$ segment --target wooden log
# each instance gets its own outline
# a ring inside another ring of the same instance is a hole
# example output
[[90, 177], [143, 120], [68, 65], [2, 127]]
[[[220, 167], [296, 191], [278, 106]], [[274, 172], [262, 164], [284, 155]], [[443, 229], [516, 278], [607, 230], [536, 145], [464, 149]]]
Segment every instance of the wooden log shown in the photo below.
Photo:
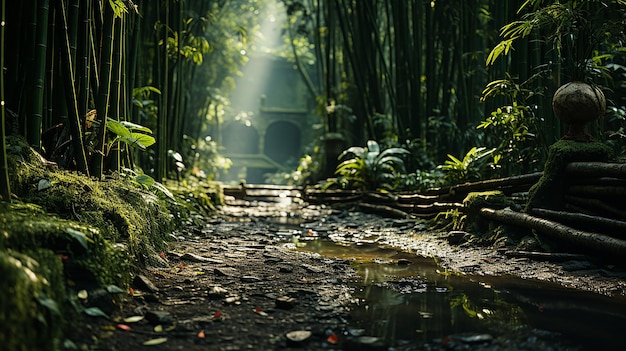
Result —
[[398, 203], [415, 204], [431, 204], [439, 200], [440, 196], [438, 195], [433, 195], [413, 194], [399, 194], [398, 197]]
[[500, 222], [534, 230], [538, 232], [581, 248], [586, 248], [596, 253], [607, 254], [616, 257], [623, 256], [626, 252], [626, 240], [618, 239], [602, 234], [583, 231], [575, 229], [553, 221], [537, 217], [532, 216], [528, 214], [514, 211], [510, 209], [495, 210], [488, 208], [482, 208], [480, 214], [485, 217]]
[[570, 162], [565, 168], [565, 173], [572, 175], [586, 177], [614, 177], [624, 179], [626, 179], [626, 163], [617, 163], [595, 162]]
[[546, 209], [535, 208], [531, 210], [531, 214], [543, 218], [555, 220], [559, 222], [566, 222], [583, 226], [587, 228], [595, 228], [595, 230], [601, 231], [612, 237], [621, 237], [626, 238], [626, 222], [588, 214], [549, 210]]
[[429, 214], [435, 214], [449, 210], [454, 209], [464, 210], [465, 208], [462, 203], [446, 203], [434, 202], [436, 203], [425, 205], [414, 205], [410, 213]]
[[493, 190], [499, 190], [502, 188], [511, 187], [519, 185], [527, 185], [529, 189], [534, 184], [540, 179], [543, 173], [541, 172], [532, 173], [523, 175], [513, 176], [505, 178], [492, 179], [481, 181], [461, 184], [450, 187], [450, 192], [455, 193], [464, 193]]
[[589, 209], [592, 209], [593, 212], [607, 214], [606, 217], [609, 217], [619, 219], [626, 219], [626, 211], [620, 209], [610, 205], [600, 200], [586, 197], [587, 198], [573, 196], [569, 195], [565, 195], [564, 198], [566, 202], [569, 202], [577, 206]]
[[373, 204], [362, 202], [358, 204], [362, 212], [378, 214], [387, 217], [402, 219], [410, 218], [409, 214], [401, 210], [394, 208], [390, 206]]
[[626, 197], [626, 187], [618, 186], [611, 186], [589, 185], [572, 185], [567, 188], [566, 191], [567, 192], [574, 195], [579, 195], [597, 197]]

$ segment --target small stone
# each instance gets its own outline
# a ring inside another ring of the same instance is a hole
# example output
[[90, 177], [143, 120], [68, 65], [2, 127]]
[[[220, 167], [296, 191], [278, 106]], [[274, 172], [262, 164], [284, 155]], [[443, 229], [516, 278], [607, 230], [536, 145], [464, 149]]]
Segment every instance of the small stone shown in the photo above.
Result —
[[192, 262], [209, 262], [210, 260], [209, 258], [195, 254], [191, 253], [185, 253], [179, 258], [182, 260], [186, 260]]
[[207, 293], [208, 298], [213, 300], [217, 300], [225, 297], [228, 291], [220, 286], [215, 286], [211, 287]]
[[305, 342], [312, 336], [312, 332], [311, 331], [303, 330], [295, 330], [297, 331], [292, 331], [285, 334], [287, 341], [290, 346], [296, 346], [300, 345]]
[[241, 278], [241, 282], [246, 283], [252, 283], [261, 282], [262, 280], [261, 278], [254, 276], [244, 276], [242, 277]]
[[145, 317], [146, 319], [150, 324], [155, 325], [168, 325], [172, 324], [173, 320], [171, 313], [166, 311], [147, 311]]
[[137, 288], [141, 290], [145, 290], [151, 292], [158, 292], [159, 288], [148, 278], [143, 275], [136, 275], [134, 279], [133, 283]]
[[287, 310], [291, 309], [296, 305], [297, 301], [295, 298], [287, 296], [283, 296], [276, 298], [275, 302], [276, 308]]
[[293, 267], [289, 266], [280, 266], [279, 268], [279, 272], [282, 273], [292, 273], [293, 271]]
[[214, 270], [214, 274], [217, 276], [235, 276], [237, 272], [235, 269], [231, 268], [221, 267], [223, 268], [215, 268]]

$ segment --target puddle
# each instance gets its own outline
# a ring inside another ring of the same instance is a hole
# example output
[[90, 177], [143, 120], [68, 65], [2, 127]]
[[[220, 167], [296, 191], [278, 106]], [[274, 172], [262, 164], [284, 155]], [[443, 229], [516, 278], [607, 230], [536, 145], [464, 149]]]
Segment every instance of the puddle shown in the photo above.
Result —
[[433, 349], [430, 345], [441, 345], [460, 338], [466, 342], [465, 346], [488, 339], [492, 346], [503, 345], [489, 350], [559, 350], [572, 349], [595, 350], [626, 350], [626, 338], [621, 334], [626, 326], [626, 300], [563, 288], [553, 284], [510, 277], [459, 276], [442, 272], [433, 260], [379, 247], [374, 243], [346, 246], [337, 244], [327, 239], [298, 241], [299, 250], [315, 252], [324, 256], [350, 259], [354, 268], [358, 271], [359, 280], [353, 283], [355, 303], [352, 307], [349, 333], [356, 336], [363, 335], [374, 336], [399, 349]]

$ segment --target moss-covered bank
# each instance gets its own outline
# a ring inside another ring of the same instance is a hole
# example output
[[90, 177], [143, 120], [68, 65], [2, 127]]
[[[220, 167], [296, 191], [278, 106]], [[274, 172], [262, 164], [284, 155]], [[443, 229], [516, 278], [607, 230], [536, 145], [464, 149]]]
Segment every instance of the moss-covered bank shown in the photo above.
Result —
[[165, 250], [169, 234], [178, 226], [190, 220], [191, 206], [177, 197], [172, 199], [150, 189], [145, 189], [122, 175], [112, 175], [101, 181], [92, 179], [77, 173], [62, 170], [47, 162], [20, 139], [9, 137], [8, 144], [11, 189], [15, 196], [12, 203], [0, 202], [0, 291], [3, 297], [0, 301], [0, 345], [6, 350], [58, 350], [64, 348], [65, 333], [72, 323], [67, 323], [84, 307], [77, 301], [76, 294], [80, 289], [95, 290], [99, 287], [116, 286], [126, 290], [135, 270], [146, 264], [159, 264], [161, 260], [159, 253]]
[[550, 146], [542, 177], [530, 190], [528, 199], [526, 209], [537, 208], [553, 209], [555, 210], [562, 209], [564, 205], [564, 201], [563, 197], [568, 180], [564, 172], [565, 167], [571, 162], [605, 162], [609, 160], [611, 156], [611, 148], [600, 142], [582, 142], [571, 140], [561, 140]]

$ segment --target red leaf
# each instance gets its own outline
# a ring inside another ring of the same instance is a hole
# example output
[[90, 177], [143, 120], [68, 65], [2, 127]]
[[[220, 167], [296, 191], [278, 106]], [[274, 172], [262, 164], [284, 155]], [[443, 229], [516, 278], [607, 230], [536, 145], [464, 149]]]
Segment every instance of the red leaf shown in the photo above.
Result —
[[185, 266], [181, 263], [179, 263], [178, 266], [180, 269], [184, 269], [187, 267]]
[[118, 329], [126, 331], [130, 331], [132, 328], [129, 326], [125, 324], [117, 324], [116, 327]]
[[221, 317], [222, 313], [222, 312], [218, 310], [218, 311], [215, 312], [212, 318], [215, 319], [217, 319]]
[[159, 256], [163, 259], [165, 260], [167, 259], [166, 256], [164, 252], [160, 252]]
[[339, 338], [335, 333], [332, 333], [332, 334], [328, 336], [327, 341], [328, 342], [332, 344], [336, 344], [338, 342]]
[[129, 291], [130, 295], [134, 295], [135, 293], [134, 289], [131, 287], [130, 286]]
[[197, 337], [201, 339], [204, 339], [205, 338], [205, 334], [204, 330], [200, 330], [202, 331], [198, 332]]

